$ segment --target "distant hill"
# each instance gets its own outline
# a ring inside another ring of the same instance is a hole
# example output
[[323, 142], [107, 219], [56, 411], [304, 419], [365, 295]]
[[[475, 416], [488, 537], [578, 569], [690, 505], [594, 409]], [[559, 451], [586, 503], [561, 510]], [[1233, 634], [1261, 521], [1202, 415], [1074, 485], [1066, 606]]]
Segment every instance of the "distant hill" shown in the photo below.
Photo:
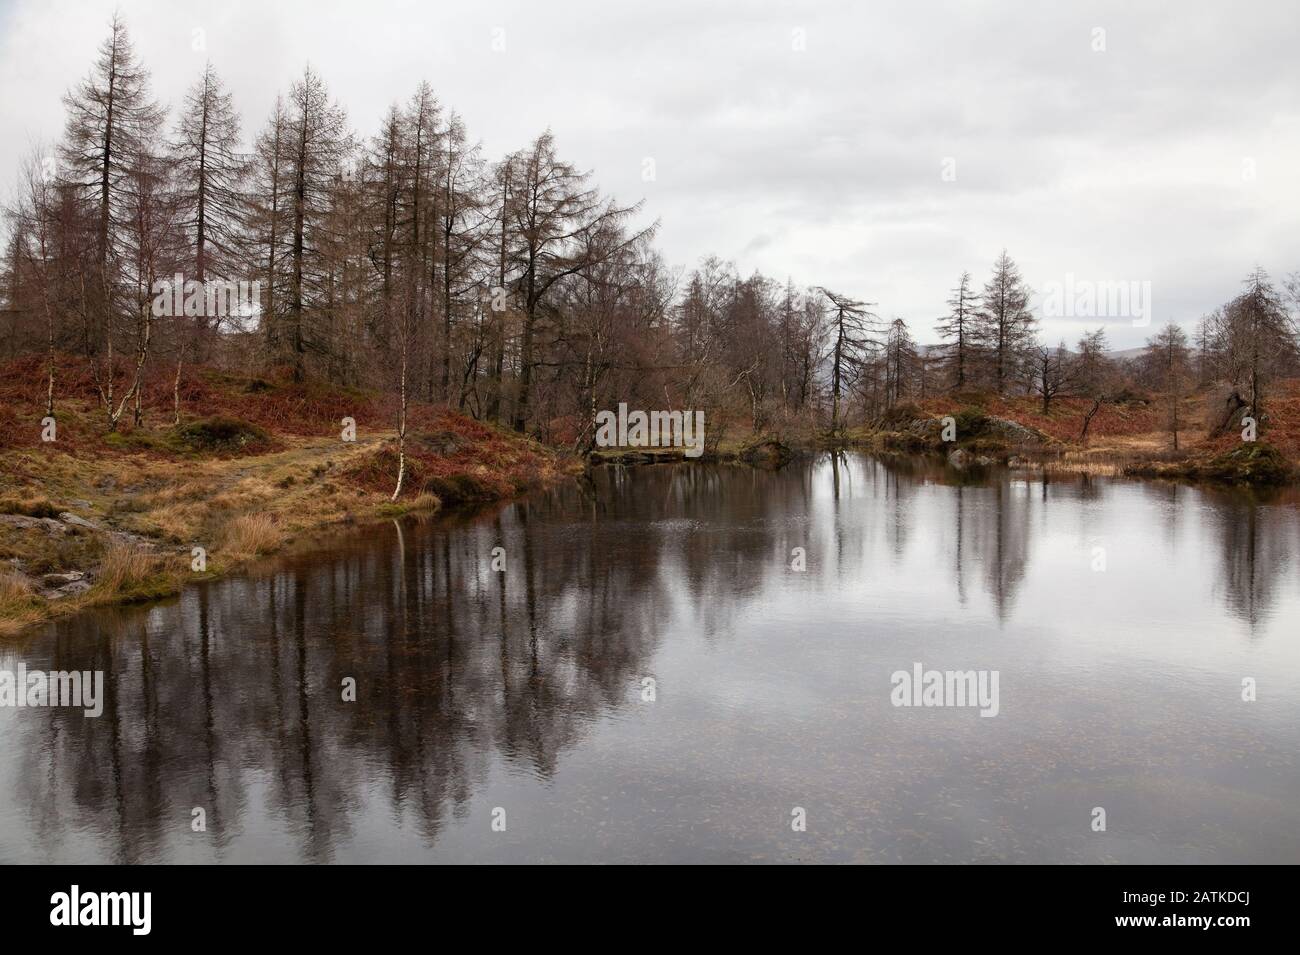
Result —
[[[1107, 356], [1113, 360], [1127, 360], [1139, 357], [1145, 351], [1145, 347], [1140, 346], [1126, 349], [1108, 351]], [[918, 353], [924, 357], [934, 357], [942, 354], [943, 346], [935, 344], [921, 344], [917, 346]]]

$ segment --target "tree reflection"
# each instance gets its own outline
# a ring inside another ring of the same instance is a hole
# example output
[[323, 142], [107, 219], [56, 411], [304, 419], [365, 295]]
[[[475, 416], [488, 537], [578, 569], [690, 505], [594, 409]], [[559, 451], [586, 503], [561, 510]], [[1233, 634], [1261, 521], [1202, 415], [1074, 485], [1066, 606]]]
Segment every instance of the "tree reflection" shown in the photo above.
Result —
[[[31, 838], [49, 857], [76, 855], [72, 840], [91, 840], [86, 854], [116, 862], [246, 856], [250, 825], [289, 831], [302, 861], [330, 862], [377, 807], [434, 844], [453, 818], [463, 817], [497, 765], [546, 781], [599, 721], [632, 701], [674, 624], [710, 641], [745, 640], [734, 622], [793, 582], [791, 548], [806, 548], [813, 589], [871, 588], [909, 559], [941, 569], [932, 586], [964, 607], [972, 580], [980, 580], [1000, 620], [1012, 611], [1030, 559], [1031, 533], [1046, 533], [1046, 515], [1058, 496], [1097, 501], [1104, 482], [961, 474], [939, 466], [835, 455], [775, 472], [706, 465], [595, 469], [580, 483], [479, 513], [377, 525], [338, 541], [322, 553], [284, 558], [246, 576], [190, 587], [179, 598], [153, 607], [108, 610], [61, 621], [21, 647], [31, 667], [107, 671], [103, 718], [53, 708], [12, 723], [22, 735], [9, 757], [20, 766], [10, 785]], [[1206, 495], [1218, 518], [1224, 594], [1230, 610], [1254, 626], [1267, 614], [1297, 541], [1292, 509]], [[1152, 490], [1170, 511], [1189, 496]], [[190, 831], [195, 807], [206, 813], [207, 833]], [[491, 568], [496, 547], [505, 548], [505, 570]], [[342, 698], [347, 679], [356, 680], [356, 703]], [[1176, 525], [1168, 512], [1161, 519], [1171, 546]]]

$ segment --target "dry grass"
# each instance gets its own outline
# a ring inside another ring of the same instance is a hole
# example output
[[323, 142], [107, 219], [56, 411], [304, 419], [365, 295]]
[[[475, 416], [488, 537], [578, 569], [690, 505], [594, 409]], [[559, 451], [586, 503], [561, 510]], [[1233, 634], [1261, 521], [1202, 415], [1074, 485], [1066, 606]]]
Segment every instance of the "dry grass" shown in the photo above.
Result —
[[97, 573], [96, 589], [109, 594], [134, 593], [144, 588], [152, 587], [162, 567], [158, 557], [136, 545], [116, 541], [106, 549]]
[[57, 517], [61, 510], [43, 495], [21, 498], [8, 495], [0, 499], [0, 513], [7, 514], [15, 514], [38, 518], [48, 518]]
[[0, 633], [17, 629], [40, 618], [40, 606], [29, 581], [18, 575], [7, 572], [0, 572]]
[[285, 537], [283, 531], [271, 515], [264, 513], [246, 514], [236, 518], [226, 528], [223, 548], [227, 554], [236, 559], [244, 559], [272, 553], [283, 545]]
[[434, 494], [425, 492], [420, 494], [412, 501], [408, 504], [408, 510], [413, 512], [424, 511], [435, 511], [441, 507], [441, 500]]
[[[181, 388], [182, 416], [191, 429], [172, 429], [170, 375], [145, 381], [145, 425], [108, 435], [95, 387], [83, 358], [59, 356], [58, 442], [46, 445], [33, 425], [44, 402], [44, 361], [30, 356], [0, 368], [0, 512], [52, 518], [69, 509], [90, 525], [31, 528], [14, 521], [0, 522], [0, 567], [17, 571], [0, 596], [0, 631], [96, 604], [146, 599], [171, 593], [191, 578], [190, 547], [206, 547], [208, 573], [221, 574], [248, 560], [293, 546], [310, 547], [319, 528], [412, 512], [432, 513], [442, 507], [441, 488], [464, 501], [507, 496], [560, 476], [562, 467], [551, 452], [510, 432], [422, 402], [411, 403], [407, 483], [399, 503], [390, 502], [396, 471], [393, 396], [334, 387], [322, 382], [295, 383], [276, 370], [257, 378], [188, 368]], [[237, 448], [197, 448], [182, 440], [200, 426], [210, 432], [226, 418], [259, 425], [270, 440], [243, 443]], [[48, 601], [34, 582], [44, 573], [83, 570], [94, 584], [87, 592]], [[359, 429], [355, 443], [339, 441], [339, 420], [354, 417]]]

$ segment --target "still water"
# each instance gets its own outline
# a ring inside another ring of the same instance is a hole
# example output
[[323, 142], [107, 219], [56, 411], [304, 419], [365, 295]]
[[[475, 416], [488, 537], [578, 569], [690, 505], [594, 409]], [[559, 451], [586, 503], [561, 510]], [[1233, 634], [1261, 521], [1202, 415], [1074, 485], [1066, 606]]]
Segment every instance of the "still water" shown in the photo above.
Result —
[[[1221, 492], [1089, 478], [996, 473], [980, 480], [853, 455], [799, 462], [775, 472], [699, 464], [597, 470], [594, 479], [472, 515], [381, 524], [311, 553], [193, 588], [164, 604], [83, 614], [0, 646], [0, 669], [104, 670], [106, 702], [97, 720], [72, 709], [0, 709], [0, 862], [722, 862], [1300, 862], [1300, 511], [1292, 500], [1263, 503]], [[891, 674], [914, 666], [998, 671], [998, 715], [967, 707], [894, 707]], [[1242, 679], [1256, 680], [1257, 700], [1243, 702]], [[355, 679], [356, 702], [343, 700], [345, 679]], [[207, 831], [193, 832], [194, 809], [202, 809]]]

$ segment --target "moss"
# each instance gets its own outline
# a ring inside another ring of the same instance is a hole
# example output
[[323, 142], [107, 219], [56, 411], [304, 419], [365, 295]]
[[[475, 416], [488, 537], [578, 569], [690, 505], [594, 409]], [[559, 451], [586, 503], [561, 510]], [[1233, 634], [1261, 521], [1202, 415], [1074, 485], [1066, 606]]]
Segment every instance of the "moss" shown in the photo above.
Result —
[[1286, 484], [1296, 477], [1295, 469], [1280, 450], [1265, 442], [1251, 442], [1208, 459], [1198, 458], [1172, 464], [1156, 462], [1144, 462], [1127, 466], [1124, 473], [1130, 476], [1180, 479], [1266, 487]]
[[979, 408], [971, 407], [964, 407], [954, 416], [956, 424], [956, 431], [959, 442], [979, 437], [989, 430], [991, 422], [989, 416]]
[[914, 421], [930, 417], [917, 404], [904, 401], [887, 408], [876, 422], [876, 427], [883, 431], [897, 431], [905, 428]]
[[1218, 456], [1201, 466], [1201, 476], [1211, 480], [1259, 485], [1275, 485], [1287, 483], [1293, 476], [1293, 468], [1282, 453], [1272, 445], [1261, 442], [1250, 442]]
[[174, 429], [175, 440], [190, 450], [202, 452], [226, 452], [254, 450], [268, 446], [270, 442], [267, 433], [257, 425], [234, 418], [216, 416], [189, 422]]
[[433, 476], [426, 479], [421, 488], [421, 494], [430, 494], [435, 496], [445, 505], [451, 505], [473, 501], [490, 499], [495, 496], [492, 490], [472, 476], [464, 473], [456, 473], [443, 477]]
[[384, 502], [377, 507], [375, 512], [378, 517], [390, 518], [415, 513], [431, 513], [441, 508], [441, 502], [436, 496], [426, 493], [422, 493], [412, 500], [395, 502]]
[[783, 466], [794, 458], [795, 454], [793, 450], [778, 439], [771, 437], [765, 437], [749, 443], [742, 447], [738, 454], [739, 459], [754, 466], [776, 468]]
[[918, 453], [935, 450], [934, 443], [921, 435], [910, 432], [884, 432], [879, 435], [876, 444], [882, 450], [893, 452], [910, 453]]
[[149, 451], [169, 454], [175, 454], [185, 449], [178, 443], [173, 431], [156, 432], [141, 428], [136, 428], [125, 432], [111, 432], [103, 436], [104, 443], [112, 449], [124, 451]]
[[1005, 456], [1009, 450], [1009, 445], [1006, 441], [993, 437], [975, 437], [969, 440], [960, 442], [960, 447], [972, 454], [994, 457]]

